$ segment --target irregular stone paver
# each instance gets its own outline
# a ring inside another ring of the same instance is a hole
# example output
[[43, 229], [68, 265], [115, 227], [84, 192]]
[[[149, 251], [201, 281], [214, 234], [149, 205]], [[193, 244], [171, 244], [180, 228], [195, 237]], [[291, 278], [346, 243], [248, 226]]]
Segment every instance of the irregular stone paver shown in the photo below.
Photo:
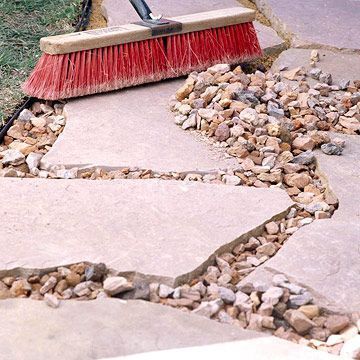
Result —
[[265, 54], [270, 54], [277, 53], [282, 50], [286, 49], [285, 41], [277, 35], [277, 33], [271, 28], [260, 23], [255, 21], [254, 24], [257, 32], [260, 45], [263, 50]]
[[212, 150], [202, 142], [196, 141], [193, 135], [185, 132], [174, 124], [174, 117], [168, 108], [169, 99], [182, 84], [183, 80], [175, 80], [94, 96], [72, 100], [65, 106], [65, 112], [67, 116], [67, 124], [64, 131], [52, 148], [42, 159], [42, 168], [48, 168], [53, 165], [63, 165], [67, 167], [83, 167], [100, 166], [109, 168], [135, 167], [162, 172], [184, 172], [199, 171], [210, 172], [219, 169], [225, 169], [236, 165], [236, 161], [232, 159], [223, 159], [224, 154]]
[[1, 208], [0, 246], [2, 250], [0, 258], [0, 270], [7, 270], [19, 267], [36, 269], [64, 265], [82, 261], [103, 262], [114, 269], [124, 272], [128, 271], [156, 275], [172, 285], [177, 280], [188, 280], [185, 275], [204, 270], [200, 265], [208, 263], [208, 258], [217, 250], [238, 239], [242, 235], [254, 229], [273, 217], [284, 212], [292, 203], [287, 194], [279, 189], [262, 189], [202, 184], [202, 183], [153, 180], [117, 180], [111, 181], [67, 180], [20, 180], [3, 178], [1, 185], [7, 192], [0, 192], [0, 204], [13, 204]]
[[[267, 359], [266, 355], [270, 351], [275, 355], [295, 357], [299, 353], [304, 355], [308, 359], [327, 359], [326, 355], [278, 339], [249, 331], [244, 331], [238, 327], [217, 323], [201, 316], [186, 313], [167, 307], [140, 301], [131, 301], [124, 303], [116, 299], [102, 299], [86, 302], [73, 301], [63, 302], [57, 310], [47, 307], [43, 302], [19, 299], [0, 301], [0, 317], [5, 325], [0, 327], [0, 352], [3, 359], [19, 360], [24, 358], [31, 360], [53, 359], [82, 360], [116, 357], [142, 352], [205, 345], [226, 342], [234, 342], [225, 346], [233, 350], [258, 352], [254, 359]], [[262, 350], [259, 355], [259, 345]], [[284, 358], [276, 356], [277, 359]]]
[[360, 196], [359, 192], [360, 186], [360, 169], [359, 165], [360, 151], [360, 136], [355, 136], [336, 134], [331, 134], [332, 138], [338, 137], [344, 139], [346, 143], [345, 151], [341, 157], [333, 156], [328, 156], [319, 152], [317, 156], [319, 163], [320, 172], [327, 178], [331, 191], [335, 194], [339, 201], [339, 210], [335, 212], [332, 219], [345, 221], [349, 220], [349, 224], [356, 223], [360, 226]]
[[311, 0], [296, 1], [292, 0], [253, 0], [256, 4], [261, 12], [270, 20], [274, 29], [279, 32], [292, 38], [292, 43], [293, 47], [314, 46], [354, 50], [360, 51], [360, 24], [359, 20], [360, 8], [360, 2], [356, 0], [319, 0], [315, 1]]
[[[321, 49], [319, 51], [320, 61], [316, 63], [316, 67], [320, 68], [323, 72], [327, 72], [332, 74], [334, 84], [338, 84], [342, 80], [355, 80], [360, 78], [360, 54], [345, 54]], [[311, 50], [305, 49], [290, 49], [281, 53], [280, 55], [273, 64], [272, 70], [278, 73], [279, 67], [286, 66], [290, 69], [301, 66], [305, 67], [307, 71], [311, 70], [310, 63], [310, 56]], [[308, 78], [308, 82], [313, 85], [320, 81]]]
[[339, 199], [339, 208], [331, 219], [318, 220], [308, 226], [302, 228], [293, 235], [278, 253], [263, 266], [258, 268], [243, 281], [248, 282], [256, 280], [269, 281], [274, 273], [283, 273], [293, 281], [310, 289], [318, 304], [331, 310], [343, 312], [360, 311], [360, 300], [359, 296], [360, 280], [359, 276], [360, 270], [360, 197], [358, 189], [360, 188], [360, 169], [358, 164], [360, 153], [360, 137], [352, 136], [343, 136], [346, 140], [346, 147], [341, 157], [318, 154], [318, 158], [321, 174], [325, 174], [332, 190]]
[[271, 337], [263, 337], [250, 339], [202, 346], [144, 353], [121, 357], [113, 358], [107, 360], [152, 360], [156, 358], [157, 360], [180, 359], [199, 359], [216, 360], [224, 358], [224, 354], [226, 354], [226, 358], [237, 359], [241, 353], [241, 359], [246, 358], [254, 360], [266, 360], [270, 359], [283, 360], [296, 360], [300, 359], [319, 360], [325, 359], [330, 360], [338, 359], [337, 356], [330, 355], [324, 352], [311, 349], [307, 347], [294, 344], [290, 342]]
[[[198, 1], [188, 0], [183, 0], [178, 2], [174, 1], [158, 0], [152, 0], [149, 4], [153, 13], [156, 14], [162, 14], [166, 17], [177, 16], [213, 10], [216, 10], [238, 6], [240, 4], [235, 0], [202, 0]], [[103, 0], [102, 7], [103, 13], [107, 20], [109, 26], [114, 26], [139, 21], [139, 17], [128, 0]]]
[[[224, 0], [220, 1], [216, 0], [203, 0], [199, 1], [187, 0], [183, 0], [179, 2], [172, 2], [161, 0], [151, 1], [151, 9], [156, 14], [162, 14], [169, 17], [177, 16], [212, 10], [235, 7], [240, 5], [238, 1], [234, 0]], [[128, 0], [105, 0], [102, 5], [103, 13], [107, 20], [109, 26], [115, 26], [137, 21], [139, 20], [138, 16], [131, 5]], [[267, 53], [278, 51], [284, 48], [285, 44], [283, 40], [279, 37], [275, 31], [269, 27], [265, 26], [258, 22], [254, 22], [257, 31], [261, 47]]]

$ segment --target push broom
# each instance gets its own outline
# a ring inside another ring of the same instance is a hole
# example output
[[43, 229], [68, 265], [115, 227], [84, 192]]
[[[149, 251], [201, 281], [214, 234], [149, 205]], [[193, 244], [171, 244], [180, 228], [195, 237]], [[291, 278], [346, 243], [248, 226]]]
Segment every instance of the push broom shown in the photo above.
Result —
[[37, 98], [52, 100], [69, 98], [113, 90], [168, 78], [178, 77], [194, 71], [199, 71], [218, 63], [234, 64], [260, 56], [261, 51], [253, 24], [255, 11], [238, 7], [175, 17], [168, 19], [154, 16], [144, 0], [130, 0], [142, 20], [136, 23], [43, 38], [40, 41], [40, 48], [44, 53], [29, 78], [23, 85], [23, 90], [29, 95]]

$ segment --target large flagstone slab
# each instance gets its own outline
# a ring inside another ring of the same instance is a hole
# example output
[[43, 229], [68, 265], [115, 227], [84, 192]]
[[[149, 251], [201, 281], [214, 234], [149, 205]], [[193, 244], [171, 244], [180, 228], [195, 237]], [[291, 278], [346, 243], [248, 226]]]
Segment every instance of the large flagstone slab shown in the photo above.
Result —
[[251, 0], [256, 4], [258, 8], [270, 21], [274, 29], [278, 32], [286, 36], [291, 38], [292, 46], [297, 47], [318, 47], [344, 49], [350, 51], [360, 51], [360, 24], [359, 20], [360, 8], [360, 2], [357, 0], [304, 0], [300, 1], [288, 0]]
[[[241, 5], [237, 0], [205, 0], [195, 1], [191, 0], [173, 1], [156, 0], [149, 2], [151, 9], [155, 14], [162, 14], [166, 17], [171, 17], [183, 15], [235, 7]], [[138, 21], [140, 19], [128, 0], [104, 0], [102, 4], [103, 13], [107, 20], [108, 26], [115, 26]], [[255, 27], [258, 34], [259, 41], [262, 49], [267, 53], [281, 50], [285, 47], [285, 43], [272, 28], [263, 25], [255, 20]]]
[[336, 137], [345, 140], [346, 147], [342, 156], [327, 156], [319, 151], [317, 155], [319, 166], [319, 171], [326, 179], [332, 192], [335, 194], [339, 201], [339, 208], [332, 217], [332, 219], [337, 220], [348, 221], [350, 225], [352, 223], [360, 225], [360, 168], [359, 164], [360, 154], [360, 136], [345, 135], [332, 133], [330, 137], [334, 138]]
[[125, 357], [118, 357], [107, 360], [152, 360], [156, 358], [157, 360], [180, 359], [199, 359], [216, 360], [224, 358], [225, 353], [227, 358], [238, 359], [241, 353], [240, 359], [265, 360], [273, 359], [280, 360], [296, 360], [300, 359], [315, 360], [334, 360], [339, 358], [324, 352], [312, 349], [308, 347], [295, 344], [289, 341], [285, 341], [275, 337], [261, 337], [237, 341], [220, 343], [202, 346], [167, 350], [130, 355]]
[[0, 270], [9, 270], [19, 268], [42, 269], [84, 261], [101, 262], [121, 272], [134, 272], [154, 277], [170, 284], [187, 280], [205, 269], [214, 253], [225, 251], [239, 241], [242, 235], [258, 231], [265, 222], [284, 213], [293, 203], [287, 194], [279, 189], [262, 189], [205, 184], [193, 182], [150, 180], [118, 180], [110, 181], [70, 180], [11, 179], [3, 178], [0, 183], [4, 191], [0, 192], [0, 203], [9, 205], [1, 207], [0, 216], [2, 223], [0, 230]]
[[[164, 17], [171, 17], [208, 11], [217, 10], [239, 6], [239, 2], [235, 0], [200, 0], [196, 1], [190, 0], [175, 1], [157, 0], [153, 0], [148, 3], [151, 9], [154, 14], [163, 14]], [[108, 26], [115, 26], [133, 22], [139, 21], [139, 17], [129, 1], [125, 0], [104, 0], [102, 4], [102, 9], [108, 23]]]
[[270, 282], [274, 273], [284, 273], [292, 281], [308, 288], [314, 296], [317, 303], [331, 310], [345, 312], [360, 311], [360, 298], [359, 294], [360, 282], [360, 196], [359, 192], [360, 186], [360, 170], [359, 166], [360, 148], [360, 136], [342, 136], [346, 141], [346, 147], [342, 156], [330, 156], [318, 153], [319, 170], [322, 177], [327, 178], [330, 188], [335, 194], [339, 201], [339, 208], [331, 219], [317, 220], [308, 226], [299, 229], [287, 242], [274, 257], [258, 268], [243, 281], [248, 282], [258, 280]]
[[[46, 306], [44, 302], [26, 299], [0, 300], [0, 316], [2, 323], [0, 330], [0, 351], [2, 359], [21, 360], [61, 360], [89, 360], [111, 358], [122, 358], [127, 355], [148, 352], [146, 359], [163, 358], [161, 353], [151, 353], [151, 351], [224, 343], [224, 349], [230, 349], [231, 353], [249, 351], [253, 353], [256, 348], [256, 355], [253, 359], [268, 359], [269, 350], [278, 359], [295, 359], [296, 354], [302, 354], [308, 359], [331, 359], [324, 354], [272, 337], [250, 331], [246, 331], [234, 326], [221, 324], [198, 315], [188, 314], [172, 308], [143, 301], [130, 301], [126, 303], [116, 299], [101, 299], [86, 302], [72, 301], [62, 302], [59, 308], [53, 309]], [[190, 354], [195, 354], [199, 351], [189, 347]]]
[[237, 162], [233, 159], [224, 159], [224, 153], [212, 149], [203, 142], [197, 141], [193, 135], [183, 130], [174, 123], [174, 117], [169, 108], [169, 99], [182, 84], [184, 80], [174, 80], [122, 90], [115, 92], [71, 100], [65, 106], [67, 121], [65, 129], [52, 148], [44, 157], [42, 161], [42, 168], [48, 168], [54, 165], [63, 165], [67, 167], [90, 167], [97, 166], [108, 168], [136, 167], [142, 169], [149, 169], [160, 172], [190, 172], [194, 171], [205, 172], [211, 172], [236, 166]]

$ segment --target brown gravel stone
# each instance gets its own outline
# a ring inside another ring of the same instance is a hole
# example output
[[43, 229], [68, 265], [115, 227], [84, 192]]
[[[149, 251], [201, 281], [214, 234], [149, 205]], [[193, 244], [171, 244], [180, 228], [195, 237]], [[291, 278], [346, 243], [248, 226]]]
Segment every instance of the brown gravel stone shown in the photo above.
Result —
[[11, 294], [16, 297], [25, 296], [29, 295], [28, 294], [31, 290], [31, 285], [25, 279], [21, 279], [13, 282], [11, 287], [10, 290]]
[[284, 317], [295, 330], [301, 335], [303, 335], [309, 332], [311, 328], [315, 326], [316, 325], [301, 312], [297, 310], [287, 310], [284, 315]]
[[350, 321], [348, 317], [344, 315], [332, 315], [327, 318], [327, 319], [325, 323], [325, 327], [333, 334], [335, 334], [339, 332], [345, 328], [349, 325]]
[[67, 275], [65, 279], [66, 279], [67, 284], [72, 287], [73, 287], [80, 283], [81, 278], [80, 275], [72, 271], [72, 272]]

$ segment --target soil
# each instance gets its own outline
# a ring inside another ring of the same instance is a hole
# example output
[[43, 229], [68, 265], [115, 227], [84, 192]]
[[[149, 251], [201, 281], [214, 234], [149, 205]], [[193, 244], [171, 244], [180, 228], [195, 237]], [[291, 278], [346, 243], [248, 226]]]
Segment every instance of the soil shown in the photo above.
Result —
[[102, 14], [101, 6], [102, 2], [102, 0], [93, 0], [92, 3], [92, 12], [90, 18], [90, 22], [88, 28], [88, 30], [92, 29], [103, 28], [107, 27], [107, 23], [106, 20]]
[[256, 20], [266, 26], [272, 27], [269, 21], [257, 8], [257, 7], [252, 1], [248, 0], [238, 0], [239, 3], [245, 7], [252, 9], [256, 11]]

